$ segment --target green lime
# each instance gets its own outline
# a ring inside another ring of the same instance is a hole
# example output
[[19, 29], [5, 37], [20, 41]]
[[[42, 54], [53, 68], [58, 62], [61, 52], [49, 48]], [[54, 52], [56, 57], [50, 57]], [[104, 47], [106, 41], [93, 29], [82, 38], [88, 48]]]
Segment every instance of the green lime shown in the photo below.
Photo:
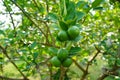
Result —
[[68, 30], [68, 34], [71, 40], [72, 39], [73, 40], [74, 39], [78, 36], [80, 32], [78, 27], [76, 26], [71, 26]]
[[65, 60], [68, 56], [68, 50], [67, 50], [63, 48], [59, 50], [58, 51], [57, 56], [60, 61], [61, 61]]
[[58, 38], [60, 41], [64, 41], [68, 40], [68, 36], [66, 31], [62, 30], [58, 33]]
[[65, 67], [69, 67], [72, 63], [73, 62], [71, 58], [68, 58], [64, 61], [63, 61], [62, 65]]
[[61, 63], [59, 59], [58, 60], [57, 56], [54, 56], [50, 61], [52, 64], [53, 65], [56, 67], [60, 67]]

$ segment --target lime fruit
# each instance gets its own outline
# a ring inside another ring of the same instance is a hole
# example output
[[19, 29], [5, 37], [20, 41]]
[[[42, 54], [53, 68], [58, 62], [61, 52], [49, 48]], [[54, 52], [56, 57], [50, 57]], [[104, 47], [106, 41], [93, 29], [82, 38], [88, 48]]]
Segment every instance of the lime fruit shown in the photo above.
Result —
[[68, 30], [68, 34], [71, 40], [72, 39], [73, 40], [74, 39], [78, 36], [80, 32], [78, 27], [76, 26], [71, 26]]
[[61, 61], [65, 60], [68, 56], [68, 50], [67, 50], [63, 48], [59, 50], [58, 51], [57, 56], [60, 61]]
[[62, 65], [65, 67], [69, 67], [72, 63], [73, 62], [71, 58], [68, 58], [64, 61], [63, 61]]
[[64, 41], [68, 40], [68, 36], [66, 31], [62, 30], [58, 33], [58, 38], [60, 41]]
[[56, 67], [60, 67], [61, 63], [57, 56], [54, 56], [50, 61], [52, 65], [54, 65]]

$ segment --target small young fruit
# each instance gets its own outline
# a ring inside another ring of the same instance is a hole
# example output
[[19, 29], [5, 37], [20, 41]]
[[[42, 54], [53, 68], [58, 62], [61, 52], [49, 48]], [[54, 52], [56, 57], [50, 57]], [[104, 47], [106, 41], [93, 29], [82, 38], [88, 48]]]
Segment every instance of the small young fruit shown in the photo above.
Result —
[[63, 49], [58, 50], [57, 56], [60, 61], [61, 61], [65, 60], [68, 56], [68, 50], [61, 48]]
[[62, 65], [65, 67], [69, 67], [72, 63], [73, 62], [71, 58], [68, 58], [64, 61], [63, 61]]
[[50, 61], [52, 65], [54, 65], [56, 67], [60, 67], [61, 63], [59, 59], [58, 60], [57, 56], [54, 56]]
[[73, 40], [74, 39], [78, 36], [80, 32], [79, 33], [79, 28], [76, 26], [71, 26], [68, 30], [68, 34], [71, 40], [72, 39]]
[[60, 41], [64, 41], [68, 40], [68, 36], [66, 32], [67, 31], [61, 30], [58, 34], [58, 38]]

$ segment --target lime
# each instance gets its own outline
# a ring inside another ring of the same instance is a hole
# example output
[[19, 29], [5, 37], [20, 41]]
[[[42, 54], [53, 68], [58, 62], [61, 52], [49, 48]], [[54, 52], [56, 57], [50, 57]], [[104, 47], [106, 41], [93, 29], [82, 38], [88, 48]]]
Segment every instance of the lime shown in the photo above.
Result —
[[58, 38], [60, 41], [64, 41], [68, 40], [68, 36], [66, 31], [62, 30], [58, 33]]
[[56, 67], [60, 67], [61, 63], [59, 59], [58, 60], [57, 56], [54, 56], [50, 61], [52, 65], [54, 65]]
[[73, 40], [74, 39], [78, 36], [80, 32], [78, 27], [76, 26], [71, 26], [68, 30], [68, 34], [71, 40], [72, 39]]
[[68, 58], [64, 61], [63, 61], [62, 65], [65, 67], [69, 67], [72, 63], [72, 59], [70, 58]]
[[65, 60], [68, 56], [68, 50], [67, 50], [63, 48], [59, 50], [58, 51], [57, 56], [60, 61], [61, 61]]

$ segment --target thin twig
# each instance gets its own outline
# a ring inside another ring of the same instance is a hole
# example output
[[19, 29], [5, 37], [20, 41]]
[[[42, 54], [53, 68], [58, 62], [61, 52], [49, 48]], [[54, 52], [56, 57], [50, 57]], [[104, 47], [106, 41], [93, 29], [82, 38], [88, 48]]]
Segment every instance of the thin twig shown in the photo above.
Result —
[[45, 61], [38, 63], [38, 65], [42, 65], [47, 63], [52, 57], [50, 57], [45, 60]]
[[38, 10], [40, 11], [40, 9], [36, 1], [34, 0], [33, 1]]
[[53, 75], [52, 66], [50, 63], [48, 64], [47, 64], [49, 71], [50, 76], [50, 80], [53, 80], [52, 75]]
[[88, 72], [88, 69], [92, 62], [97, 56], [100, 52], [100, 51], [95, 45], [95, 47], [97, 51], [97, 53], [93, 56], [91, 60], [89, 61], [88, 62], [86, 69]]
[[46, 7], [47, 13], [49, 13], [49, 9], [48, 0], [44, 0], [46, 1]]
[[48, 43], [38, 43], [40, 44], [51, 47], [60, 48], [60, 46], [53, 45]]
[[[46, 35], [44, 31], [43, 33], [43, 31], [40, 27], [39, 29], [39, 26], [35, 21], [31, 19], [30, 15], [27, 14], [15, 1], [11, 0], [23, 13], [36, 27], [37, 25], [37, 27], [43, 34], [46, 38], [47, 42], [46, 40], [47, 44], [49, 42], [48, 38], [48, 34], [47, 36], [48, 33]], [[44, 23], [47, 28], [47, 32], [50, 32], [49, 33], [50, 35], [54, 46], [55, 41], [54, 43], [55, 40], [54, 37], [52, 37], [51, 33], [47, 24], [45, 21], [39, 20], [40, 22]], [[47, 3], [48, 3], [48, 2], [47, 1]]]
[[20, 73], [24, 78], [24, 80], [30, 80], [28, 79], [27, 78], [20, 70], [17, 66], [8, 55], [6, 49], [4, 49], [0, 44], [0, 49], [1, 49], [3, 53], [9, 60]]
[[85, 70], [81, 65], [76, 62], [76, 60], [72, 59], [75, 64], [81, 71], [85, 72]]
[[[17, 6], [23, 13], [36, 27], [39, 27], [39, 25], [32, 19], [30, 15], [27, 15], [29, 14], [25, 12], [15, 1], [11, 0], [11, 2]], [[46, 36], [46, 34], [41, 30], [43, 29], [39, 28], [43, 35]]]
[[97, 80], [103, 80], [107, 77], [111, 75], [118, 75], [118, 71], [117, 73], [118, 69], [120, 69], [120, 66], [117, 65], [117, 59], [112, 67], [112, 69], [109, 69], [105, 68], [108, 69], [104, 72], [103, 73], [100, 77], [99, 76]]
[[95, 49], [96, 47], [97, 52], [92, 58], [89, 62], [88, 60], [87, 66], [80, 80], [85, 80], [86, 76], [90, 73], [88, 71], [89, 67], [93, 61], [94, 59], [95, 61], [95, 59], [100, 52], [100, 51], [95, 45]]
[[24, 79], [20, 79], [14, 78], [10, 78], [2, 76], [0, 76], [0, 79], [5, 80], [26, 80]]
[[39, 65], [36, 63], [35, 64], [35, 68], [40, 77], [40, 80], [41, 80], [41, 74]]
[[2, 0], [2, 1], [4, 4], [6, 8], [7, 9], [10, 16], [11, 20], [14, 30], [15, 30], [15, 26], [13, 18], [11, 13], [8, 7], [5, 2], [5, 1]]
[[[50, 31], [50, 29], [47, 23], [45, 21], [44, 23], [47, 28], [47, 35], [50, 35], [50, 36], [52, 40], [52, 44], [55, 46], [55, 40]], [[48, 34], [48, 33], [49, 33], [50, 34]]]
[[64, 80], [65, 71], [67, 71], [64, 69], [66, 68], [61, 65], [60, 68], [60, 76], [59, 80]]

